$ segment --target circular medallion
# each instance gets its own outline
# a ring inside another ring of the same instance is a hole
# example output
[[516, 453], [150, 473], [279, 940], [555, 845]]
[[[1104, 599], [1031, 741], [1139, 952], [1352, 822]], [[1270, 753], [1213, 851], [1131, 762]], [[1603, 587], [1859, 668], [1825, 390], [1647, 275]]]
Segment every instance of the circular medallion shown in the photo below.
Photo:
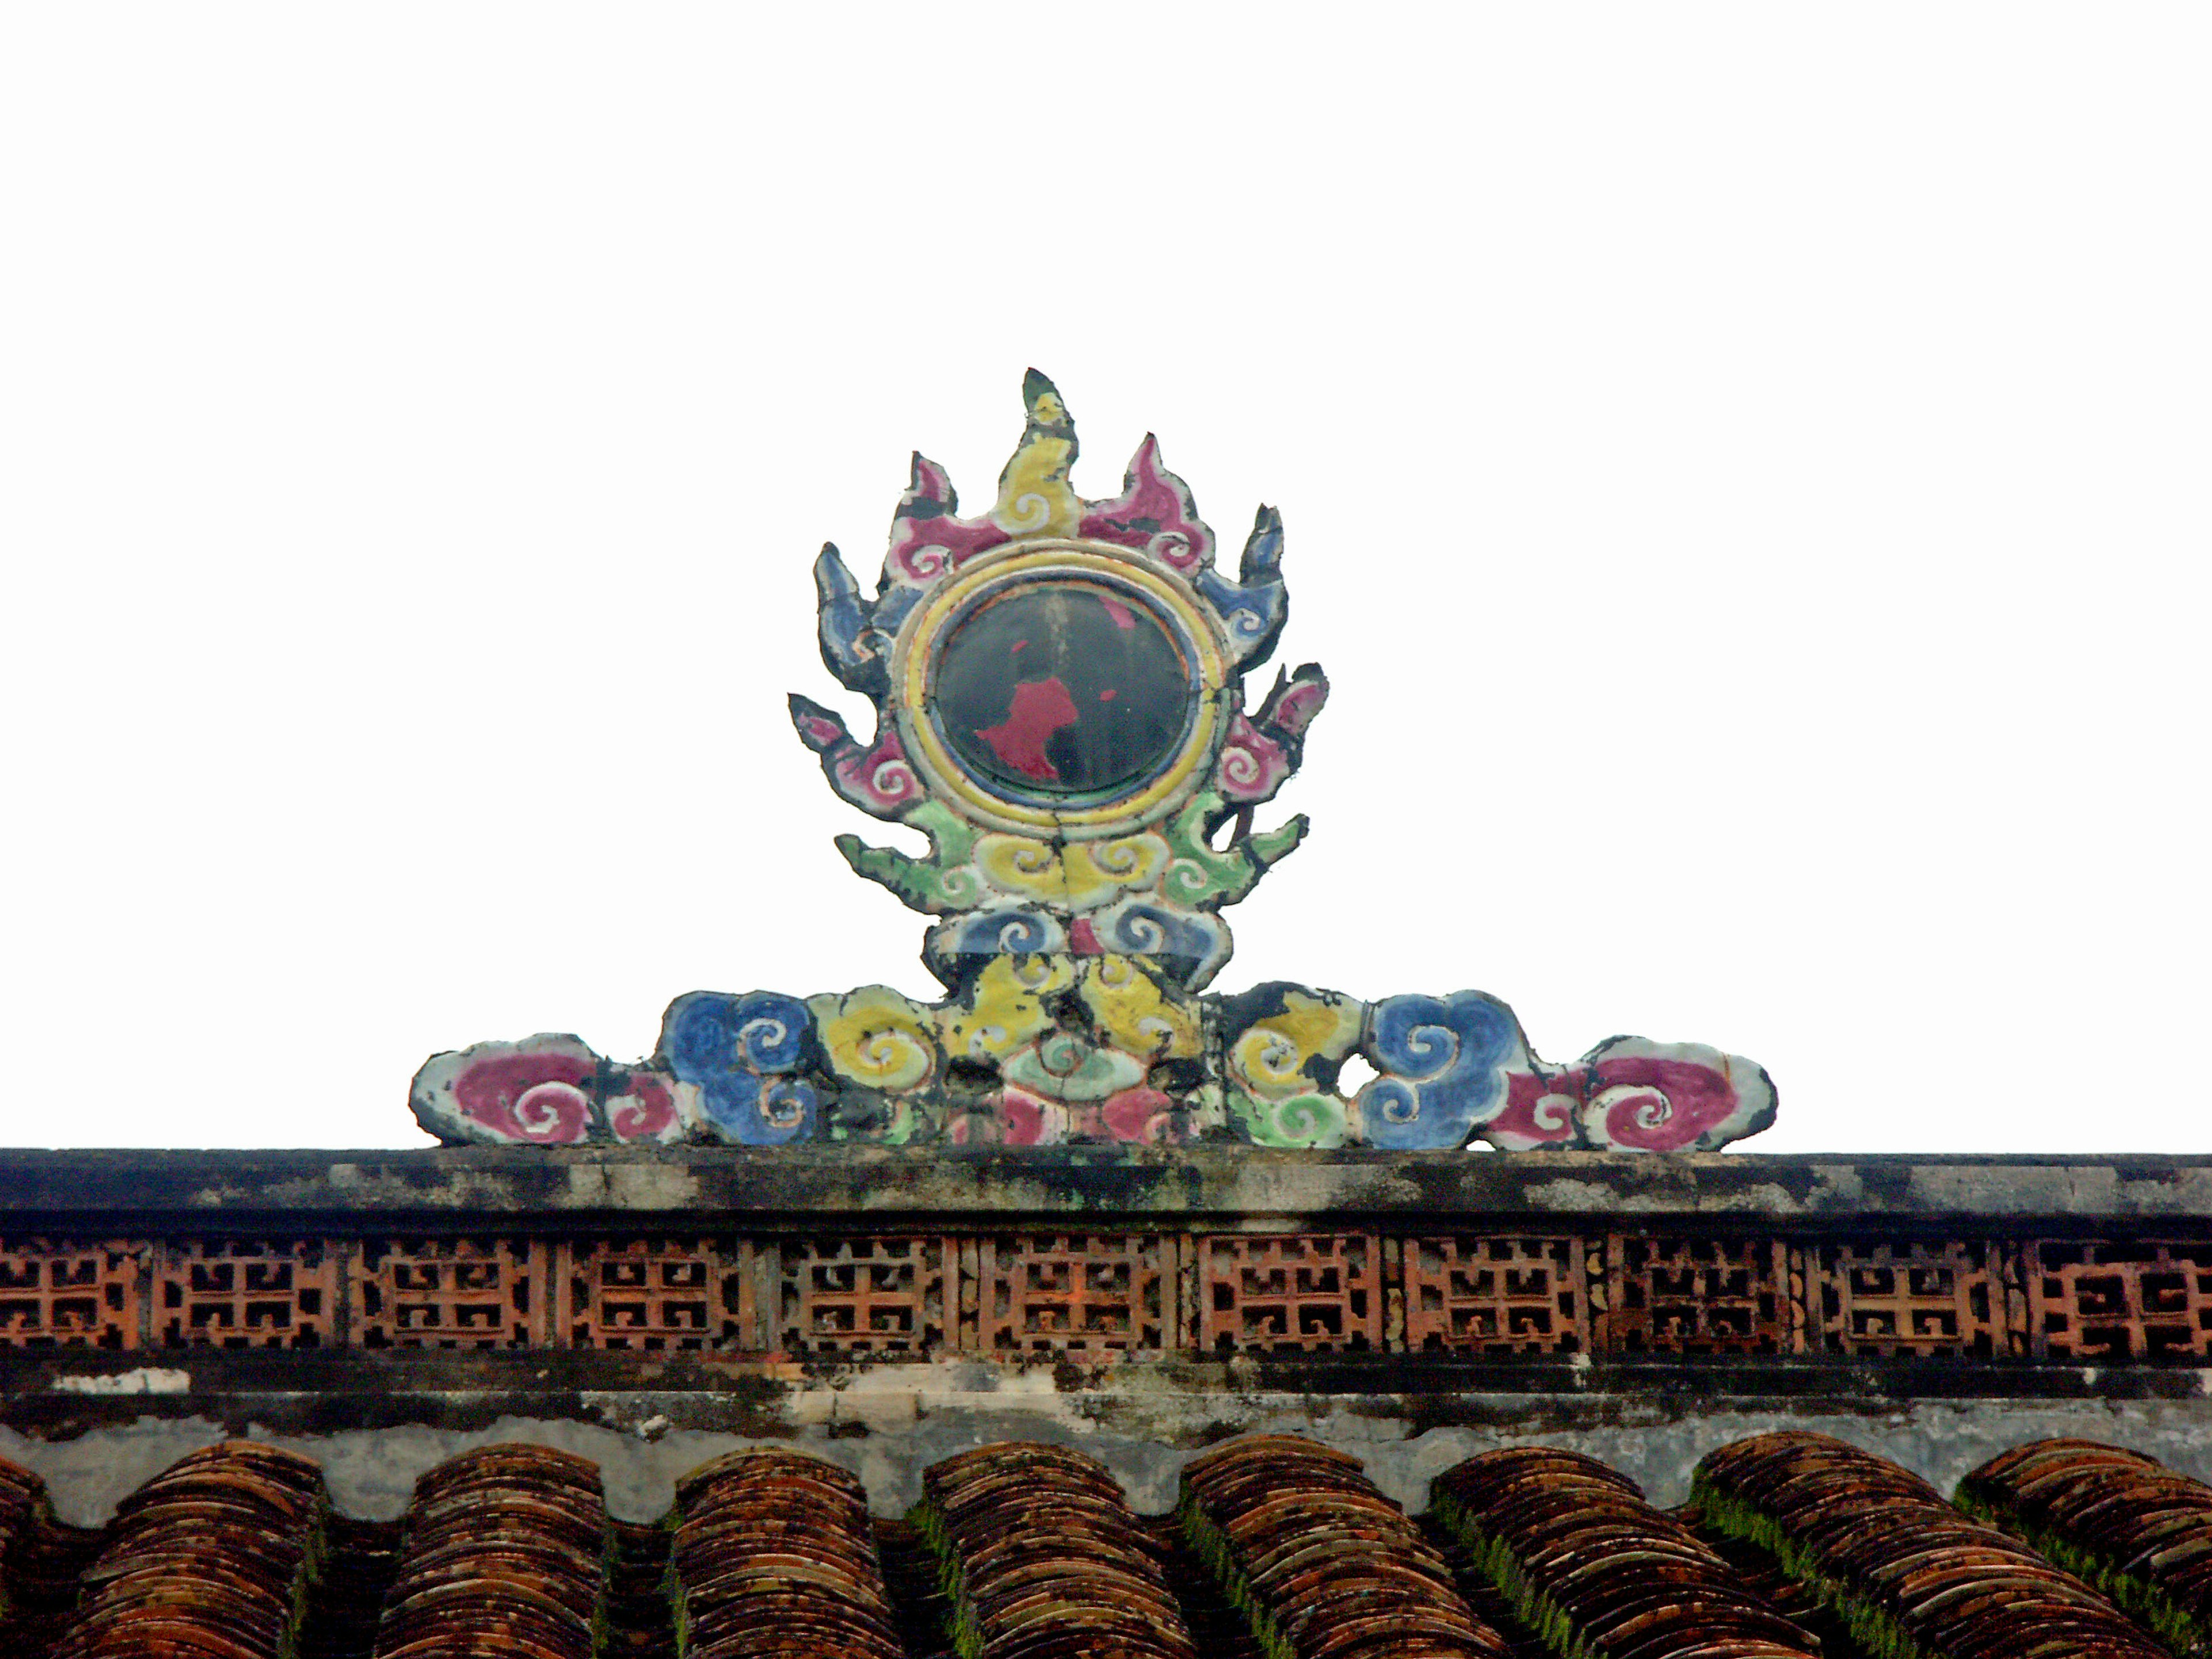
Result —
[[1008, 828], [1101, 835], [1155, 817], [1185, 794], [1218, 736], [1225, 656], [1209, 615], [1178, 580], [1098, 544], [1024, 544], [971, 562], [910, 616], [892, 660], [910, 755], [933, 783], [957, 796], [981, 821]]
[[1181, 748], [1197, 694], [1188, 654], [1150, 605], [1125, 587], [1077, 579], [1046, 579], [989, 593], [951, 627], [933, 665], [933, 720], [940, 735], [967, 769], [1011, 797], [1042, 801], [1110, 798], [1155, 775]]

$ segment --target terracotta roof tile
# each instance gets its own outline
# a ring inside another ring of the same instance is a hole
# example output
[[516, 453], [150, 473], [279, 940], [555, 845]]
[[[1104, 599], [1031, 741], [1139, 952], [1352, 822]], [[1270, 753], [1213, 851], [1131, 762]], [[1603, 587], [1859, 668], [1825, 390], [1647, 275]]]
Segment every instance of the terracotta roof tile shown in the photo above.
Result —
[[1183, 1471], [1180, 1510], [1186, 1534], [1245, 1614], [1266, 1650], [1306, 1659], [1347, 1659], [1370, 1652], [1405, 1659], [1510, 1659], [1504, 1638], [1476, 1618], [1453, 1582], [1449, 1568], [1410, 1520], [1366, 1478], [1357, 1459], [1313, 1442], [1290, 1436], [1256, 1436], [1227, 1443], [1193, 1461]]
[[73, 1659], [424, 1659], [494, 1655], [541, 1659], [2136, 1659], [2203, 1649], [2212, 1596], [2212, 1490], [2132, 1451], [2078, 1441], [2039, 1441], [1989, 1462], [1961, 1482], [1957, 1508], [1901, 1466], [1824, 1436], [1775, 1433], [1709, 1454], [1682, 1511], [1658, 1510], [1619, 1472], [1571, 1452], [1523, 1446], [1472, 1457], [1434, 1481], [1429, 1515], [1417, 1523], [1382, 1495], [1355, 1457], [1296, 1436], [1247, 1436], [1190, 1461], [1174, 1516], [1140, 1519], [1103, 1465], [1070, 1449], [1015, 1442], [978, 1448], [934, 1465], [908, 1520], [872, 1520], [862, 1485], [842, 1468], [788, 1450], [744, 1451], [692, 1470], [661, 1523], [612, 1522], [590, 1462], [539, 1446], [486, 1446], [431, 1469], [398, 1522], [331, 1516], [313, 1464], [264, 1444], [233, 1441], [194, 1453], [134, 1492], [101, 1529], [60, 1526], [37, 1477], [0, 1461], [0, 1642], [9, 1654]]
[[1146, 1533], [1111, 1474], [1096, 1461], [1062, 1447], [1007, 1442], [962, 1453], [929, 1468], [914, 1517], [934, 1553], [951, 1607], [953, 1645], [964, 1659], [1087, 1659], [1109, 1653], [1131, 1659], [1196, 1659], [1196, 1651], [1153, 1540]]
[[2202, 1651], [2212, 1640], [2212, 1489], [2137, 1453], [2094, 1442], [2055, 1438], [2030, 1443], [1993, 1459], [1963, 1478], [1957, 1495], [1962, 1507], [2025, 1540], [2045, 1555], [2081, 1574], [2161, 1636], [2178, 1651]]
[[588, 1460], [540, 1446], [490, 1445], [454, 1458], [424, 1474], [417, 1483], [396, 1576], [387, 1593], [373, 1650], [376, 1659], [431, 1659], [431, 1656], [513, 1655], [535, 1659], [594, 1659], [602, 1614], [611, 1535], [598, 1470]]
[[679, 1481], [671, 1571], [679, 1650], [701, 1659], [800, 1659], [801, 1656], [848, 1656], [850, 1659], [903, 1659], [869, 1516], [866, 1490], [850, 1473], [821, 1461], [777, 1450], [738, 1452], [710, 1463]]
[[1901, 1655], [1923, 1650], [1981, 1659], [2024, 1659], [2030, 1655], [2094, 1654], [2104, 1659], [2154, 1659], [2164, 1649], [2099, 1593], [2004, 1534], [1977, 1523], [1946, 1503], [1920, 1478], [1881, 1457], [1825, 1436], [1785, 1431], [1756, 1437], [1712, 1452], [1698, 1465], [1692, 1504], [1701, 1521], [1772, 1553], [1784, 1569], [1838, 1612], [1865, 1645], [1879, 1653]]
[[1527, 1447], [1500, 1449], [1465, 1461], [1431, 1484], [1431, 1510], [1507, 1596], [1523, 1621], [1562, 1650], [1598, 1652], [1617, 1659], [1680, 1651], [1692, 1641], [1717, 1659], [1807, 1659], [1819, 1651], [1819, 1640], [1783, 1616], [1741, 1582], [1727, 1563], [1677, 1519], [1647, 1504], [1633, 1481], [1592, 1459], [1564, 1449]]
[[94, 1559], [82, 1575], [80, 1596], [55, 1648], [64, 1659], [167, 1655], [185, 1659], [289, 1659], [293, 1653], [326, 1504], [320, 1470], [309, 1460], [255, 1443], [233, 1441], [197, 1450], [138, 1488], [121, 1503]]

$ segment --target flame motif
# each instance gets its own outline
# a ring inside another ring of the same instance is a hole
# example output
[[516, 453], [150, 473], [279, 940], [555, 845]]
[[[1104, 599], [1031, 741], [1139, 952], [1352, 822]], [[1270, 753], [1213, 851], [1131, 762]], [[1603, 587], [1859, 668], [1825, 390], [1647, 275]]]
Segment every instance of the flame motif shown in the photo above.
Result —
[[[1084, 501], [1069, 480], [1079, 450], [1073, 422], [1052, 382], [1032, 369], [1024, 381], [1025, 425], [988, 514], [964, 520], [944, 470], [916, 454], [873, 597], [865, 594], [833, 544], [815, 562], [821, 655], [834, 678], [874, 704], [877, 727], [864, 742], [834, 709], [793, 695], [793, 724], [843, 800], [928, 838], [923, 857], [837, 837], [852, 867], [931, 918], [923, 955], [950, 994], [927, 1005], [884, 986], [803, 998], [770, 991], [688, 994], [672, 1003], [653, 1059], [623, 1066], [559, 1034], [431, 1056], [410, 1096], [417, 1120], [450, 1144], [714, 1140], [767, 1147], [824, 1139], [883, 1145], [1170, 1144], [1223, 1137], [1285, 1149], [1578, 1148], [1661, 1152], [1713, 1150], [1766, 1127], [1776, 1112], [1772, 1080], [1750, 1060], [1701, 1046], [1616, 1036], [1565, 1067], [1535, 1056], [1509, 1006], [1474, 990], [1373, 1000], [1277, 981], [1230, 996], [1197, 994], [1229, 958], [1231, 937], [1219, 914], [1300, 842], [1304, 817], [1255, 831], [1250, 818], [1294, 773], [1329, 685], [1316, 664], [1281, 672], [1255, 711], [1243, 707], [1243, 673], [1272, 656], [1287, 616], [1280, 516], [1261, 507], [1233, 580], [1214, 568], [1215, 538], [1147, 434], [1112, 501]], [[1182, 750], [1117, 800], [1010, 815], [939, 752], [926, 684], [906, 684], [965, 605], [996, 592], [1001, 558], [1009, 579], [1079, 580], [1139, 589], [1181, 629], [1198, 693]], [[1347, 1097], [1340, 1073], [1355, 1054], [1375, 1075]]]
[[[1073, 539], [1133, 552], [1210, 612], [1227, 662], [1226, 720], [1187, 798], [1165, 803], [1194, 842], [1278, 793], [1299, 764], [1305, 732], [1327, 698], [1328, 681], [1315, 664], [1281, 676], [1256, 714], [1242, 708], [1242, 673], [1271, 656], [1287, 617], [1280, 514], [1261, 507], [1234, 580], [1214, 568], [1215, 540], [1187, 484], [1163, 465], [1158, 439], [1147, 434], [1130, 462], [1117, 497], [1087, 502], [1075, 494], [1069, 475], [1080, 450], [1073, 418], [1053, 382], [1032, 368], [1024, 379], [1024, 426], [988, 514], [963, 519], [945, 470], [916, 453], [873, 598], [865, 595], [835, 545], [825, 545], [815, 565], [821, 656], [840, 684], [876, 704], [877, 731], [863, 741], [836, 712], [796, 694], [789, 700], [793, 724], [841, 798], [873, 816], [925, 830], [933, 848], [922, 860], [840, 837], [840, 846], [856, 869], [927, 915], [953, 919], [932, 929], [924, 956], [949, 987], [962, 983], [980, 956], [1063, 946], [1079, 931], [1077, 914], [1108, 895], [1089, 878], [1056, 892], [1032, 868], [974, 856], [979, 824], [902, 747], [892, 676], [893, 644], [915, 608], [978, 555], [1033, 542]], [[1130, 889], [1113, 917], [1112, 939], [1090, 924], [1079, 930], [1091, 950], [1146, 948], [1176, 958], [1200, 984], [1227, 958], [1228, 932], [1212, 912], [1239, 897], [1304, 836], [1304, 818], [1256, 836], [1243, 826], [1227, 849], [1185, 849], [1138, 883], [1113, 868], [1114, 886]], [[1072, 877], [1096, 860], [1073, 852], [1032, 862]], [[1150, 820], [1107, 828], [1110, 836], [1147, 830]]]

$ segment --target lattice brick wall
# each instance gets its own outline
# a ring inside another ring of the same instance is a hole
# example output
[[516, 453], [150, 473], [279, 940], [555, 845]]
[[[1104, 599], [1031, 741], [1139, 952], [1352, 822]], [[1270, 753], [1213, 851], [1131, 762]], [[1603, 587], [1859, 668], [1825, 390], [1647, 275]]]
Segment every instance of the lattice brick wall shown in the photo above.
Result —
[[1178, 1323], [1180, 1240], [1157, 1233], [1002, 1234], [977, 1240], [973, 1273], [977, 1308], [973, 1346], [984, 1352], [1057, 1352], [1091, 1357], [1168, 1346]]
[[1817, 1333], [1817, 1346], [1826, 1352], [1878, 1355], [1996, 1357], [2026, 1352], [2024, 1309], [2016, 1248], [1996, 1242], [1823, 1243], [1807, 1249], [1808, 1328]]
[[1403, 1345], [1407, 1349], [1497, 1353], [1586, 1353], [1592, 1345], [1584, 1244], [1577, 1237], [1452, 1235], [1413, 1237], [1402, 1241]]
[[[794, 1352], [918, 1354], [951, 1346], [957, 1328], [947, 1322], [958, 1310], [957, 1244], [944, 1236], [815, 1237], [783, 1241], [781, 1248], [780, 1346]], [[947, 1297], [948, 1274], [954, 1274], [952, 1295]]]
[[1337, 1352], [1380, 1350], [1385, 1346], [1386, 1290], [1382, 1237], [1367, 1233], [1279, 1235], [1220, 1235], [1204, 1237], [1193, 1242], [1196, 1347], [1204, 1352]]
[[554, 1313], [555, 1328], [572, 1347], [644, 1351], [757, 1351], [763, 1346], [755, 1291], [752, 1243], [734, 1238], [659, 1237], [579, 1239], [563, 1245], [556, 1285], [562, 1300]]
[[63, 1239], [31, 1237], [0, 1239], [0, 1346], [23, 1347], [67, 1346], [127, 1349], [141, 1346], [143, 1334], [143, 1269], [150, 1245], [131, 1240], [81, 1243]]
[[700, 1233], [523, 1237], [483, 1233], [84, 1240], [33, 1236], [0, 1241], [0, 1347], [562, 1348], [906, 1357], [951, 1352], [1066, 1357], [1088, 1364], [1149, 1352], [1284, 1354], [1409, 1351], [1460, 1356], [1650, 1358], [1812, 1353], [1895, 1358], [2004, 1358], [2201, 1364], [2212, 1354], [2212, 1242], [1753, 1236], [1620, 1231], [1586, 1235], [1376, 1229], [1277, 1234], [1041, 1230], [962, 1233], [843, 1232], [762, 1237]]
[[341, 1301], [338, 1245], [335, 1241], [311, 1238], [166, 1242], [154, 1250], [153, 1343], [156, 1346], [317, 1347], [335, 1344]]
[[1620, 1354], [1779, 1354], [1802, 1347], [1802, 1325], [1793, 1291], [1790, 1249], [1778, 1239], [1705, 1237], [1615, 1233], [1607, 1240], [1603, 1305], [1597, 1322], [1601, 1350]]
[[2068, 1358], [2199, 1359], [2212, 1352], [2212, 1243], [2205, 1241], [2037, 1241], [2027, 1246], [2032, 1345], [2037, 1354]]
[[556, 1245], [549, 1242], [473, 1237], [410, 1237], [368, 1240], [362, 1248], [351, 1287], [350, 1341], [358, 1346], [490, 1349], [555, 1346], [550, 1314]]

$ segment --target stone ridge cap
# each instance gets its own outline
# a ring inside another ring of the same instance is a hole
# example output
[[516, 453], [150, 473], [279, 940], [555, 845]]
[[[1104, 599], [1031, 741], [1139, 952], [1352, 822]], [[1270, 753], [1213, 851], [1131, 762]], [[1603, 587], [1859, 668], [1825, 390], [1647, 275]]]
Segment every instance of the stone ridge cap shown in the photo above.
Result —
[[1283, 1152], [1243, 1147], [995, 1149], [677, 1147], [0, 1151], [0, 1218], [76, 1218], [103, 1227], [149, 1225], [157, 1218], [293, 1227], [348, 1215], [438, 1224], [645, 1217], [806, 1226], [819, 1216], [972, 1229], [981, 1218], [1231, 1218], [1301, 1226], [1321, 1216], [1534, 1218], [1583, 1228], [1614, 1218], [1689, 1216], [1751, 1224], [1814, 1218], [1832, 1225], [1880, 1217], [2004, 1221], [2039, 1217], [2212, 1219], [2212, 1156], [2203, 1154], [1706, 1154]]

